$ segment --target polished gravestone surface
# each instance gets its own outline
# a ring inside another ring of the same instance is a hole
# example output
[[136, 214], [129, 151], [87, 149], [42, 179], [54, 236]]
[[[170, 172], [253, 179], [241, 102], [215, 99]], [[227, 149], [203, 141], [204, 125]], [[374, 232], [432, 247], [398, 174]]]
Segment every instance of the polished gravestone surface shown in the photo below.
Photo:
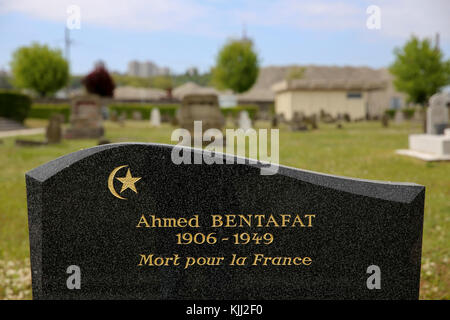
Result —
[[[280, 166], [276, 175], [261, 175], [260, 165], [252, 163], [240, 164], [174, 164], [171, 159], [173, 146], [153, 144], [129, 144], [104, 145], [69, 154], [26, 173], [29, 220], [33, 297], [37, 299], [357, 299], [418, 299], [419, 289], [422, 231], [425, 187], [414, 184], [369, 181], [327, 175]], [[184, 152], [200, 155], [202, 150], [185, 148]], [[210, 159], [236, 158], [219, 154]]]

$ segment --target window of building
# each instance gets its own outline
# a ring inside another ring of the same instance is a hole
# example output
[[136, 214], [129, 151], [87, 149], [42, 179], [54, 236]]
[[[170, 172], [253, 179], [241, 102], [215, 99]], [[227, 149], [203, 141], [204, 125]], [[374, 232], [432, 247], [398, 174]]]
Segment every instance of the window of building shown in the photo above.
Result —
[[360, 92], [347, 92], [347, 99], [358, 99], [362, 98], [362, 93]]
[[401, 108], [402, 106], [402, 99], [399, 97], [391, 97], [390, 102], [390, 109], [394, 109], [396, 110]]

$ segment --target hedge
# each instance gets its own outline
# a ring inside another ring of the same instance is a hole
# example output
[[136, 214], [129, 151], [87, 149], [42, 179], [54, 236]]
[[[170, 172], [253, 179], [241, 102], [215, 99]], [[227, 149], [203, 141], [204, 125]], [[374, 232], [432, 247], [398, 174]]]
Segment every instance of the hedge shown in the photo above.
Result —
[[388, 109], [386, 111], [385, 109], [385, 113], [390, 117], [388, 118], [393, 119], [395, 117], [396, 111], [395, 109]]
[[174, 117], [179, 106], [178, 104], [163, 104], [159, 105], [155, 104], [140, 104], [132, 103], [128, 104], [113, 104], [109, 105], [109, 112], [114, 111], [118, 114], [126, 113], [128, 119], [132, 117], [132, 113], [136, 111], [141, 112], [143, 119], [149, 119], [151, 112], [153, 108], [158, 108], [162, 116], [163, 115], [167, 115], [171, 117]]
[[[132, 113], [136, 111], [141, 112], [144, 119], [150, 118], [151, 110], [154, 108], [159, 108], [161, 115], [167, 115], [171, 117], [175, 117], [177, 109], [179, 108], [179, 104], [163, 104], [159, 105], [147, 104], [136, 104], [131, 103], [127, 104], [113, 104], [109, 106], [109, 111], [115, 111], [119, 114], [125, 112], [128, 118], [132, 118]], [[241, 111], [248, 111], [250, 119], [254, 119], [258, 111], [258, 106], [254, 105], [237, 105], [239, 106], [228, 108], [220, 108], [226, 118], [230, 113], [233, 117], [237, 117]]]
[[249, 115], [250, 118], [253, 119], [255, 118], [259, 108], [257, 105], [237, 105], [239, 106], [228, 108], [221, 108], [221, 110], [225, 117], [227, 117], [231, 114], [233, 118], [237, 118], [239, 115], [241, 111], [247, 111]]
[[406, 119], [411, 119], [413, 117], [416, 110], [413, 108], [404, 108], [406, 109], [402, 109], [404, 115]]
[[34, 103], [30, 111], [29, 116], [31, 118], [44, 119], [48, 119], [50, 118], [52, 114], [60, 114], [64, 115], [65, 121], [66, 122], [70, 121], [69, 120], [70, 115], [71, 111], [71, 106], [68, 104], [48, 104]]
[[[143, 119], [149, 119], [153, 108], [158, 108], [161, 114], [162, 115], [166, 115], [170, 117], [175, 117], [177, 109], [179, 108], [179, 104], [145, 104], [130, 103], [126, 104], [109, 104], [109, 112], [115, 111], [118, 114], [126, 113], [127, 118], [132, 118], [132, 114], [136, 111], [141, 112]], [[70, 104], [52, 104], [34, 103], [29, 113], [29, 117], [41, 119], [49, 119], [52, 114], [63, 114], [67, 123], [69, 119], [71, 110]], [[240, 105], [230, 108], [220, 108], [225, 117], [229, 116], [231, 114], [234, 118], [238, 117], [240, 112], [244, 110], [248, 112], [251, 119], [254, 119], [258, 111], [258, 106], [254, 105]]]
[[406, 108], [402, 109], [398, 109], [400, 110], [393, 109], [389, 109], [384, 112], [392, 119], [394, 119], [396, 112], [398, 111], [402, 112], [405, 118], [406, 119], [410, 119], [413, 117], [416, 110], [417, 109], [411, 108]]
[[27, 95], [16, 92], [10, 91], [0, 91], [0, 117], [4, 117], [10, 119], [23, 123], [23, 122], [28, 115], [30, 110], [32, 101]]

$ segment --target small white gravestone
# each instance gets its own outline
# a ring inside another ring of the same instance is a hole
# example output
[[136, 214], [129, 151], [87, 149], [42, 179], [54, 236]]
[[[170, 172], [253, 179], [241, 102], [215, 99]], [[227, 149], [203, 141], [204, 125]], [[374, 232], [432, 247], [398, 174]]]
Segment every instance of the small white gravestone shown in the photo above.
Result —
[[448, 127], [449, 122], [448, 118], [449, 114], [448, 106], [450, 105], [450, 93], [440, 93], [433, 95], [430, 99], [430, 105], [427, 111], [427, 134], [413, 134], [409, 136], [409, 150], [396, 150], [398, 154], [406, 155], [418, 158], [427, 161], [441, 161], [445, 160], [450, 161], [450, 129]]
[[405, 119], [403, 111], [404, 110], [398, 109], [395, 114], [395, 115], [394, 119], [395, 123], [399, 124], [403, 123]]
[[239, 128], [244, 130], [245, 131], [252, 128], [251, 120], [247, 111], [246, 112], [245, 110], [241, 112], [239, 118]]
[[151, 116], [150, 121], [151, 126], [155, 127], [159, 127], [161, 124], [161, 116], [160, 112], [158, 108], [153, 108], [151, 112]]
[[450, 101], [450, 94], [446, 93], [438, 93], [433, 95], [430, 99], [430, 105], [427, 111], [427, 134], [442, 134], [446, 128], [448, 124], [449, 113], [447, 105]]
[[444, 136], [449, 137], [450, 137], [450, 128], [448, 128], [444, 130]]

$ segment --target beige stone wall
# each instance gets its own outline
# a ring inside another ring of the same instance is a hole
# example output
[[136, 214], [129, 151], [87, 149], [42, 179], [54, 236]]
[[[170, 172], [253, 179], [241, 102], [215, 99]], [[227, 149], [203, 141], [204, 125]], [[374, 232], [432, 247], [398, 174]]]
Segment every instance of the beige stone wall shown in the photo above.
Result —
[[291, 92], [280, 92], [275, 95], [275, 111], [277, 115], [283, 115], [285, 120], [289, 120], [292, 118], [293, 114], [291, 104], [292, 100], [292, 96]]
[[323, 90], [305, 91], [298, 90], [294, 91], [288, 91], [277, 93], [275, 100], [275, 109], [278, 114], [284, 113], [286, 120], [290, 120], [295, 112], [302, 112], [307, 116], [314, 114], [320, 114], [321, 109], [322, 110], [336, 117], [339, 114], [349, 114], [352, 119], [357, 119], [364, 118], [366, 114], [366, 105], [368, 96], [366, 92], [362, 92], [362, 98], [347, 98], [347, 91], [335, 90]]
[[[386, 87], [382, 89], [369, 91], [368, 94], [368, 112], [370, 117], [378, 116], [382, 116], [386, 110], [390, 108], [392, 99], [397, 98], [400, 103], [400, 107], [403, 108], [407, 107], [407, 95], [403, 93], [396, 91], [393, 82], [394, 78], [387, 69], [381, 69], [380, 72], [381, 76], [386, 82]], [[409, 106], [413, 108], [413, 105]]]

